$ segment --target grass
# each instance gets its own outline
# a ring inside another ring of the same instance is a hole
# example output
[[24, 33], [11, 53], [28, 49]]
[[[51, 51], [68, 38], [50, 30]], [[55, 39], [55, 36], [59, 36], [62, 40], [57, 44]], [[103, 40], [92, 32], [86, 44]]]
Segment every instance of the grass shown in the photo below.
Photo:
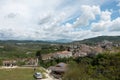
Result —
[[[0, 80], [35, 80], [33, 77], [34, 72], [33, 68], [15, 68], [13, 69], [0, 69]], [[39, 68], [37, 68], [36, 71], [43, 73], [45, 72], [45, 71]], [[43, 78], [45, 78], [45, 75], [43, 75]]]

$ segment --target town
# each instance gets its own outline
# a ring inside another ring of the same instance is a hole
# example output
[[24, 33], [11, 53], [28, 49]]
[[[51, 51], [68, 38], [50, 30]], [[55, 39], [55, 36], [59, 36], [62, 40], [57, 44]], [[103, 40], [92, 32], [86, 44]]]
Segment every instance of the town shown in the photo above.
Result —
[[[67, 43], [57, 44], [59, 43], [39, 44], [39, 45], [33, 42], [27, 43], [21, 43], [15, 42], [17, 43], [13, 43], [10, 45], [14, 45], [13, 50], [15, 49], [15, 45], [17, 47], [26, 46], [27, 49], [28, 45], [31, 47], [31, 49], [35, 47], [36, 45], [38, 49], [35, 53], [31, 51], [28, 51], [21, 55], [20, 54], [22, 53], [20, 53], [16, 56], [15, 54], [11, 54], [15, 57], [13, 58], [12, 59], [10, 55], [9, 58], [6, 54], [6, 57], [2, 55], [2, 51], [3, 53], [7, 50], [5, 49], [6, 47], [4, 46], [9, 44], [9, 42], [7, 43], [3, 46], [3, 44], [1, 41], [0, 51], [1, 49], [1, 54], [0, 64], [2, 67], [3, 68], [25, 68], [30, 68], [34, 69], [35, 72], [36, 68], [41, 67], [46, 71], [48, 75], [55, 79], [61, 79], [67, 70], [67, 67], [70, 62], [70, 61], [74, 61], [75, 59], [87, 57], [91, 57], [95, 56], [99, 54], [103, 54], [105, 53], [109, 54], [118, 53], [120, 52], [120, 43], [113, 42], [106, 40], [101, 41], [103, 42], [98, 42], [94, 44], [85, 44], [77, 42]], [[35, 45], [32, 47], [31, 46], [31, 45]], [[12, 48], [10, 48], [10, 52], [11, 50]], [[43, 45], [45, 47], [42, 47]], [[42, 46], [40, 46], [41, 44]]]
[[120, 80], [120, 0], [0, 0], [0, 80]]

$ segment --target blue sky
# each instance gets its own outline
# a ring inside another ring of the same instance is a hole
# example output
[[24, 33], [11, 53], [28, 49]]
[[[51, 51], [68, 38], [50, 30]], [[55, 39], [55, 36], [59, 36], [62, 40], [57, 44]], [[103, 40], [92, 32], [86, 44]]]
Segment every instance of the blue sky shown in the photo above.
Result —
[[80, 40], [93, 37], [105, 35], [112, 36], [120, 36], [120, 0], [49, 0], [51, 1], [45, 0], [0, 0], [0, 39], [5, 40], [54, 40], [63, 39], [76, 40]]

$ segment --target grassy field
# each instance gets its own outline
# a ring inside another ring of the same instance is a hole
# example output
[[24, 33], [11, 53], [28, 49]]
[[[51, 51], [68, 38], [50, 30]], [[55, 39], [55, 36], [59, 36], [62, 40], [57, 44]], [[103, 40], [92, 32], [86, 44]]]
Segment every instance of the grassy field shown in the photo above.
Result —
[[[0, 69], [0, 80], [35, 80], [33, 77], [34, 72], [33, 68], [15, 68], [13, 69]], [[35, 70], [38, 71], [42, 73], [44, 73], [44, 71], [42, 69], [38, 68]], [[43, 77], [45, 77], [44, 74]]]

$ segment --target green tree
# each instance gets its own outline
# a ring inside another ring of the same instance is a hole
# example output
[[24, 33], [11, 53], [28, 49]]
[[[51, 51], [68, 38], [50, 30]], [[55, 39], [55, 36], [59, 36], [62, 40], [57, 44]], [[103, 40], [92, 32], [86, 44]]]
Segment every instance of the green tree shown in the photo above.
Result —
[[2, 66], [2, 60], [0, 58], [0, 66]]
[[41, 51], [37, 51], [36, 53], [36, 57], [40, 60], [42, 60]]

